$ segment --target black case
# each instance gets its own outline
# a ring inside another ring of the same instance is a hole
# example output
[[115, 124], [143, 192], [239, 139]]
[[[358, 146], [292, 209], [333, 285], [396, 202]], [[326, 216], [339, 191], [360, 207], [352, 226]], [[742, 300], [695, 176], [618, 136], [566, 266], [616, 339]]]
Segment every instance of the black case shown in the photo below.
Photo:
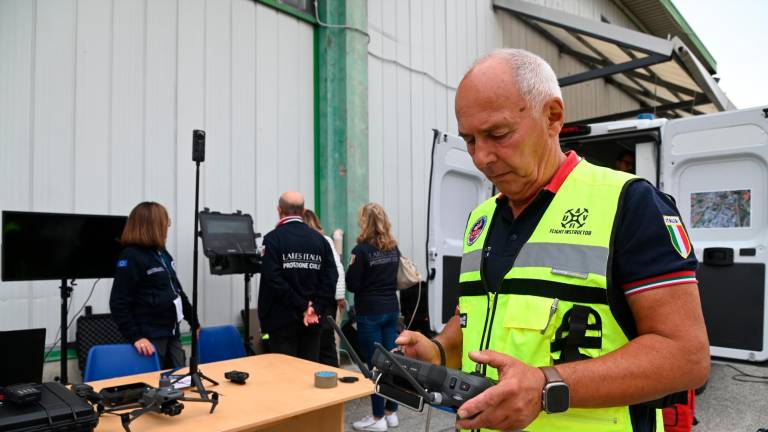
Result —
[[76, 432], [82, 432], [93, 431], [98, 423], [98, 417], [92, 406], [60, 384], [55, 382], [51, 382], [41, 385], [42, 396], [39, 402], [23, 406], [18, 406], [5, 401], [0, 407], [0, 432], [35, 432], [39, 431]]

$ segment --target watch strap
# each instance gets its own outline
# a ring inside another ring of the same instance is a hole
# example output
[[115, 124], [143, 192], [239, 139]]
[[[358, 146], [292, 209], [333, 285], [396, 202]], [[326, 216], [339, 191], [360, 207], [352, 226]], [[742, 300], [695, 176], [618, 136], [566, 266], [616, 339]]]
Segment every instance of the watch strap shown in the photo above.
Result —
[[564, 381], [559, 373], [555, 367], [551, 366], [547, 366], [545, 367], [540, 367], [540, 369], [543, 373], [545, 377], [545, 385], [550, 383], [557, 382], [562, 382]]

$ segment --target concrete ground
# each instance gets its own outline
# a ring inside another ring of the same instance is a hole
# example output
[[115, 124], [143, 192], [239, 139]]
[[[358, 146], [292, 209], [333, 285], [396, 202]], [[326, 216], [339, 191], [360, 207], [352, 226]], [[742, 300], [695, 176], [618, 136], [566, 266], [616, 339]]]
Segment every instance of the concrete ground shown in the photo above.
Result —
[[[696, 398], [696, 417], [700, 423], [693, 428], [693, 432], [755, 432], [761, 428], [768, 428], [768, 379], [760, 383], [751, 383], [739, 382], [732, 378], [739, 373], [730, 367], [735, 367], [746, 373], [761, 376], [768, 376], [768, 364], [740, 363], [713, 359], [710, 379], [704, 392]], [[401, 408], [398, 412], [400, 423], [399, 428], [392, 428], [392, 432], [453, 431], [456, 416], [433, 408], [429, 428], [426, 430], [427, 408], [421, 414], [406, 408]], [[371, 414], [370, 400], [368, 397], [348, 402], [345, 411], [345, 432], [354, 431], [351, 423]]]

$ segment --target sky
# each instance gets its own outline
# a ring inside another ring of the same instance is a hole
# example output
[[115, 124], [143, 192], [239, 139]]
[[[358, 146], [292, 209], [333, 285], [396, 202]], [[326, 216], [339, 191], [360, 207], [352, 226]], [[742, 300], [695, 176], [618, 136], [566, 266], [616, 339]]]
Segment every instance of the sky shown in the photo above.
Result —
[[768, 0], [673, 0], [673, 2], [693, 30], [717, 62], [717, 75], [720, 79], [719, 85], [738, 109], [764, 105], [768, 105]]

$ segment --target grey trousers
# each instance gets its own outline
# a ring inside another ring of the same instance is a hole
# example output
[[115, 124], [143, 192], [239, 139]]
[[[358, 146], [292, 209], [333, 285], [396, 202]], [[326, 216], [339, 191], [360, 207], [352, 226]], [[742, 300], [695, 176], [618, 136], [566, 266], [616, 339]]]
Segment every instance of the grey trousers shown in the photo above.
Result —
[[172, 337], [156, 338], [149, 338], [150, 342], [154, 345], [160, 359], [160, 363], [161, 369], [167, 369], [180, 368], [186, 366], [186, 357], [179, 338], [178, 336], [170, 336]]

